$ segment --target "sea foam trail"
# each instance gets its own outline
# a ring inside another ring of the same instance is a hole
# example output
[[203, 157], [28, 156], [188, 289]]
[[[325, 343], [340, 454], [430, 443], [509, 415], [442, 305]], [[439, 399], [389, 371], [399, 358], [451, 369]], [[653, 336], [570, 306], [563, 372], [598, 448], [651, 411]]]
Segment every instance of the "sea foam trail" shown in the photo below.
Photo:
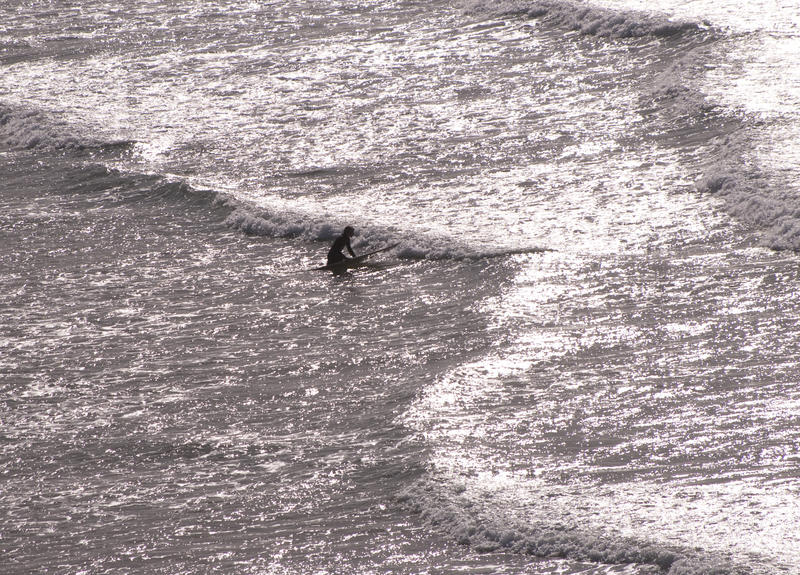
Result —
[[698, 32], [705, 30], [710, 26], [706, 23], [688, 20], [671, 20], [665, 15], [658, 15], [637, 11], [623, 11], [591, 6], [569, 1], [539, 0], [507, 0], [496, 2], [485, 0], [470, 0], [465, 7], [468, 13], [481, 13], [498, 17], [511, 16], [525, 16], [538, 19], [550, 25], [579, 31], [583, 34], [615, 38], [644, 37], [648, 36], [665, 37]]

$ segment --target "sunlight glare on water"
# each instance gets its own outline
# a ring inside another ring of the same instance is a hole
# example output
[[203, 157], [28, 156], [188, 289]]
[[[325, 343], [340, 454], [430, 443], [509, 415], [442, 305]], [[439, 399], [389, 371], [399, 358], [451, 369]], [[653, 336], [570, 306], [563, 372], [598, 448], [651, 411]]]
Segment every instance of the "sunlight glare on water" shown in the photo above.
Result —
[[[146, 2], [120, 10], [120, 3], [87, 1], [74, 10], [11, 0], [0, 25], [0, 145], [3, 287], [10, 303], [0, 311], [3, 380], [2, 503], [7, 510], [0, 546], [19, 571], [294, 573], [454, 572], [527, 574], [790, 573], [798, 568], [798, 395], [796, 254], [758, 247], [792, 247], [797, 200], [794, 187], [773, 184], [797, 181], [797, 15], [791, 4], [659, 3], [672, 19], [699, 18], [702, 24], [672, 29], [657, 17], [577, 9], [575, 3], [539, 2], [558, 17], [509, 12], [496, 2]], [[400, 244], [351, 274], [319, 272], [331, 240], [346, 224], [356, 225], [355, 251]]]
[[[751, 553], [776, 566], [797, 564], [799, 541], [794, 526], [798, 511], [795, 456], [784, 457], [796, 441], [798, 393], [790, 381], [798, 368], [791, 343], [780, 338], [781, 324], [768, 322], [773, 309], [784, 309], [792, 292], [788, 285], [778, 301], [764, 300], [752, 291], [762, 266], [771, 266], [772, 255], [749, 250], [727, 265], [725, 253], [686, 258], [684, 273], [664, 273], [658, 252], [642, 257], [616, 256], [614, 265], [596, 265], [569, 270], [555, 256], [517, 256], [522, 269], [509, 291], [486, 304], [497, 320], [497, 332], [510, 334], [494, 353], [450, 373], [428, 389], [407, 418], [437, 446], [432, 467], [459, 487], [456, 492], [487, 522], [524, 529], [553, 517], [604, 533], [612, 524], [624, 536], [701, 549], [727, 559]], [[708, 292], [695, 280], [728, 265], [735, 266], [724, 289]], [[714, 333], [733, 338], [727, 345], [708, 348]], [[772, 346], [771, 357], [763, 357], [764, 346]], [[485, 502], [509, 501], [495, 508]], [[643, 286], [633, 294], [625, 286]]]

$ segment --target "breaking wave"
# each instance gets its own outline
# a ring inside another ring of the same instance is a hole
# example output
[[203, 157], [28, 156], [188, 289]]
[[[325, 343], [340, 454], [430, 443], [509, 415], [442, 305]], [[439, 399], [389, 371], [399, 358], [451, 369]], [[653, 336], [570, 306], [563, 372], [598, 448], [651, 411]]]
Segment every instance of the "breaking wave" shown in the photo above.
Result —
[[800, 190], [789, 182], [781, 182], [780, 178], [754, 164], [748, 153], [752, 146], [752, 139], [749, 131], [744, 130], [726, 137], [719, 143], [715, 159], [709, 165], [704, 175], [697, 183], [697, 189], [701, 192], [713, 194], [723, 200], [727, 211], [746, 224], [758, 227], [761, 231], [761, 242], [772, 249], [800, 250]]
[[12, 149], [29, 149], [71, 150], [78, 151], [92, 149], [108, 150], [132, 146], [136, 141], [125, 139], [102, 139], [88, 129], [82, 130], [50, 113], [34, 109], [9, 106], [0, 101], [0, 145]]
[[[500, 247], [493, 249], [477, 251], [472, 244], [444, 231], [415, 229], [400, 231], [393, 226], [364, 222], [345, 221], [330, 217], [321, 212], [315, 213], [307, 207], [292, 206], [281, 200], [275, 198], [274, 203], [282, 207], [265, 208], [239, 203], [225, 221], [228, 226], [248, 234], [273, 237], [298, 238], [308, 241], [330, 241], [340, 234], [345, 225], [353, 224], [357, 231], [356, 245], [361, 244], [373, 248], [392, 244], [394, 253], [400, 257], [410, 259], [482, 259], [521, 254], [541, 253], [549, 250], [538, 246], [522, 247]], [[234, 200], [227, 200], [229, 206]]]
[[783, 174], [761, 163], [755, 153], [763, 141], [772, 141], [774, 132], [780, 129], [778, 122], [748, 116], [744, 111], [723, 106], [710, 99], [698, 87], [707, 57], [702, 46], [689, 51], [667, 68], [655, 81], [650, 92], [644, 96], [646, 111], [657, 119], [658, 126], [652, 131], [665, 141], [670, 141], [672, 145], [693, 149], [698, 158], [700, 174], [696, 182], [696, 188], [699, 192], [713, 195], [723, 201], [725, 211], [746, 225], [758, 228], [761, 243], [770, 249], [800, 250], [800, 189]]
[[700, 32], [710, 28], [708, 23], [689, 20], [672, 20], [666, 16], [637, 11], [623, 11], [585, 5], [576, 2], [549, 0], [505, 0], [498, 2], [490, 2], [486, 0], [472, 0], [466, 4], [466, 10], [471, 13], [483, 13], [498, 17], [509, 16], [524, 16], [537, 19], [549, 25], [579, 31], [584, 34], [604, 37], [617, 38], [643, 37], [647, 36], [664, 37]]
[[466, 486], [436, 481], [432, 477], [418, 481], [397, 496], [398, 502], [433, 528], [448, 533], [460, 544], [469, 546], [479, 552], [505, 551], [545, 558], [557, 558], [616, 565], [621, 564], [653, 565], [668, 575], [742, 575], [747, 572], [745, 568], [734, 565], [723, 557], [704, 556], [698, 551], [677, 548], [607, 533], [598, 532], [565, 523], [561, 517], [553, 517], [551, 521], [502, 517], [488, 496], [474, 496]]

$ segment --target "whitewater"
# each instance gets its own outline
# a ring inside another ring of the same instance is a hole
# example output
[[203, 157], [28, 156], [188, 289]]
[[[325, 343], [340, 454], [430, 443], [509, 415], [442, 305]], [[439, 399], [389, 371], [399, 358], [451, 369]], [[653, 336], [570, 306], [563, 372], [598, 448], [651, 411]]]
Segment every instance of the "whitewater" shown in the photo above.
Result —
[[[52, 2], [5, 1], [0, 9], [0, 385], [0, 573], [328, 574], [417, 573], [755, 575], [800, 574], [800, 307], [796, 297], [800, 271], [800, 4], [795, 0], [752, 3], [694, 0], [322, 1], [183, 0]], [[316, 270], [345, 224], [356, 227], [356, 253], [396, 245], [343, 276]]]

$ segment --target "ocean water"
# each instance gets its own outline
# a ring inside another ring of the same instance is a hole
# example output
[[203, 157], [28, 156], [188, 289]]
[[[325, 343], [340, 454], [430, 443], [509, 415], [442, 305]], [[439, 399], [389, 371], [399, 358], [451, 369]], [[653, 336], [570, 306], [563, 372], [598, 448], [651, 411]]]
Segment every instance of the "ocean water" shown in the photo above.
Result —
[[[71, 2], [7, 0], [0, 5], [0, 543], [0, 573], [445, 574], [800, 575], [800, 256], [800, 3], [714, 1], [451, 1], [371, 0]], [[356, 252], [398, 244], [363, 267], [339, 276], [317, 271], [333, 238], [348, 224], [356, 227]]]

